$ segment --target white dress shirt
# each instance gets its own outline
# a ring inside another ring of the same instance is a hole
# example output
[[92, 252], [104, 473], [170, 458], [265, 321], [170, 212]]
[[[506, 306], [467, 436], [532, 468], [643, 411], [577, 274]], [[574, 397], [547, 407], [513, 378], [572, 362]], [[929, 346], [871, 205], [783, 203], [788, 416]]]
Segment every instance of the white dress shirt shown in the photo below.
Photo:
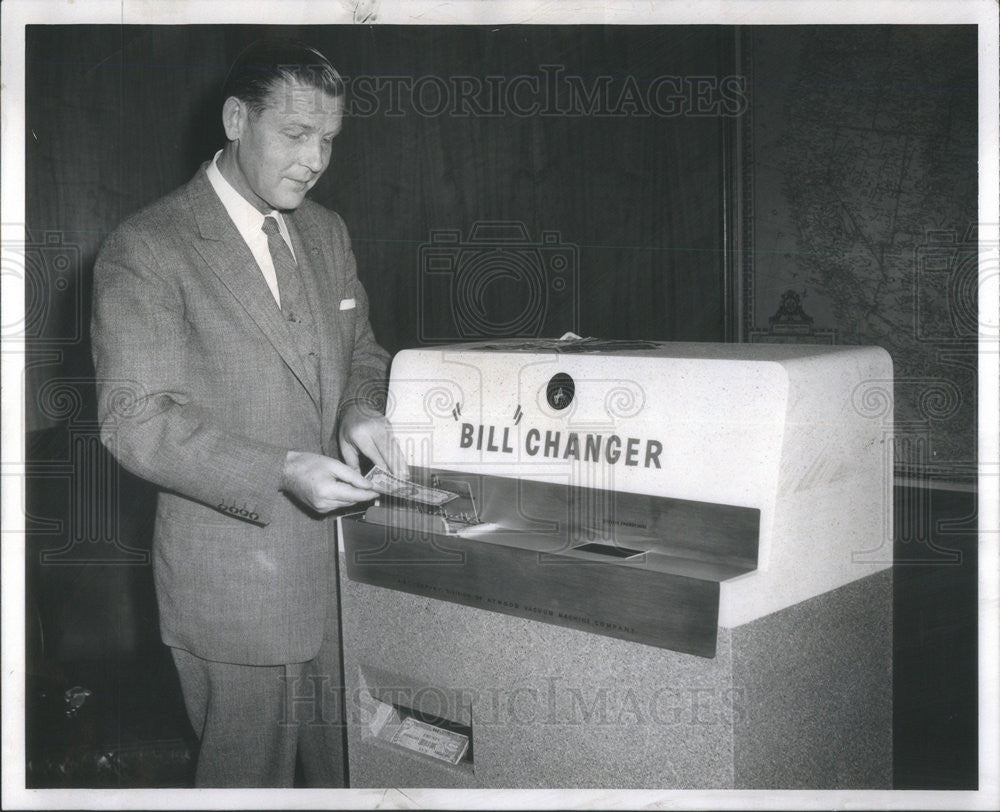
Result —
[[[280, 296], [273, 262], [268, 244], [268, 239], [262, 228], [265, 216], [242, 196], [223, 176], [216, 164], [223, 150], [219, 150], [206, 170], [207, 177], [234, 224], [253, 255], [266, 282], [279, 308], [280, 308]], [[287, 227], [280, 212], [273, 210], [268, 216], [274, 216], [277, 221], [280, 232], [294, 258], [294, 252]]]

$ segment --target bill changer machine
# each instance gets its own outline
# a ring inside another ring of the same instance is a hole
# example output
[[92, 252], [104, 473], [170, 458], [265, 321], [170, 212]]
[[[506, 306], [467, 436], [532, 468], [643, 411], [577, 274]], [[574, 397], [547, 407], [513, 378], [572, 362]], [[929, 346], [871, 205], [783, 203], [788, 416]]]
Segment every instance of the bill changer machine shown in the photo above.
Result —
[[351, 784], [358, 787], [890, 788], [892, 759], [892, 362], [884, 350], [869, 347], [628, 342], [573, 338], [566, 340], [507, 340], [403, 351], [393, 361], [386, 413], [412, 467], [409, 483], [374, 470], [382, 498], [339, 521], [340, 581]]

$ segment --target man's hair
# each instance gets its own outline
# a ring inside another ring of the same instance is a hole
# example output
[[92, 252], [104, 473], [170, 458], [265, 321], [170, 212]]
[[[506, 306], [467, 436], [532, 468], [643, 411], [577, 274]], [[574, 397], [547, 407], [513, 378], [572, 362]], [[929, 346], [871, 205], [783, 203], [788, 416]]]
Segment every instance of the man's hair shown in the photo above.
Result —
[[339, 74], [326, 57], [316, 49], [296, 40], [284, 38], [257, 40], [242, 51], [231, 66], [223, 87], [222, 101], [234, 97], [244, 102], [253, 114], [258, 114], [265, 108], [268, 96], [272, 89], [287, 81], [292, 81], [319, 89], [331, 97], [338, 97], [344, 95], [344, 83]]

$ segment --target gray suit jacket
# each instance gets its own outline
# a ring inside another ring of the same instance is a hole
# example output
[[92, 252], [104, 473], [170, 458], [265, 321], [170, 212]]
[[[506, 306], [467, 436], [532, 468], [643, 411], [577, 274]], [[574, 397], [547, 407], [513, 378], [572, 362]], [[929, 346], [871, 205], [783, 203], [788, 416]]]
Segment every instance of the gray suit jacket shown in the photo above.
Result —
[[340, 406], [384, 381], [389, 356], [375, 341], [368, 319], [368, 299], [358, 279], [346, 227], [336, 214], [308, 200], [286, 218], [317, 326], [320, 351], [319, 381], [299, 352], [255, 261], [207, 179], [204, 165], [191, 182], [125, 221], [105, 242], [95, 267], [92, 337], [103, 440], [124, 467], [160, 487], [154, 535], [154, 571], [163, 641], [210, 660], [260, 665], [306, 661], [319, 650], [332, 590], [334, 520], [311, 514], [278, 490], [286, 454], [291, 449], [337, 456], [336, 423]]

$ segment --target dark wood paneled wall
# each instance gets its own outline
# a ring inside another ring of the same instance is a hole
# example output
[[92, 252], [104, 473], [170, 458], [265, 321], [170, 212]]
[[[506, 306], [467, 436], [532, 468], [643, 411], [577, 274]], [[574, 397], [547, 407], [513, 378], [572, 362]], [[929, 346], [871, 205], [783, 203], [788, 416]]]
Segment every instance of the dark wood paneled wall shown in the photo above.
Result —
[[[124, 217], [183, 183], [223, 143], [218, 92], [230, 61], [245, 44], [262, 35], [295, 35], [321, 48], [362, 93], [335, 146], [332, 165], [312, 196], [343, 214], [352, 232], [361, 275], [373, 299], [372, 320], [379, 339], [389, 350], [460, 336], [446, 288], [427, 288], [419, 251], [436, 230], [457, 230], [464, 245], [476, 221], [514, 221], [524, 225], [525, 246], [537, 245], [548, 231], [576, 249], [571, 289], [546, 304], [552, 316], [526, 329], [556, 336], [567, 329], [608, 338], [723, 339], [722, 130], [733, 119], [723, 116], [718, 82], [732, 70], [733, 30], [726, 27], [638, 27], [560, 26], [469, 27], [35, 26], [28, 30], [27, 227], [35, 240], [46, 234], [70, 256], [72, 271], [66, 288], [52, 288], [50, 269], [42, 272], [37, 333], [56, 353], [29, 374], [29, 427], [49, 425], [58, 417], [37, 396], [47, 381], [89, 374], [86, 334], [91, 267], [103, 237]], [[517, 315], [517, 302], [536, 308], [519, 283], [501, 280], [492, 285], [486, 300], [502, 316]], [[455, 82], [478, 83], [479, 94], [466, 105], [456, 98]], [[437, 103], [443, 86], [450, 104]]]

